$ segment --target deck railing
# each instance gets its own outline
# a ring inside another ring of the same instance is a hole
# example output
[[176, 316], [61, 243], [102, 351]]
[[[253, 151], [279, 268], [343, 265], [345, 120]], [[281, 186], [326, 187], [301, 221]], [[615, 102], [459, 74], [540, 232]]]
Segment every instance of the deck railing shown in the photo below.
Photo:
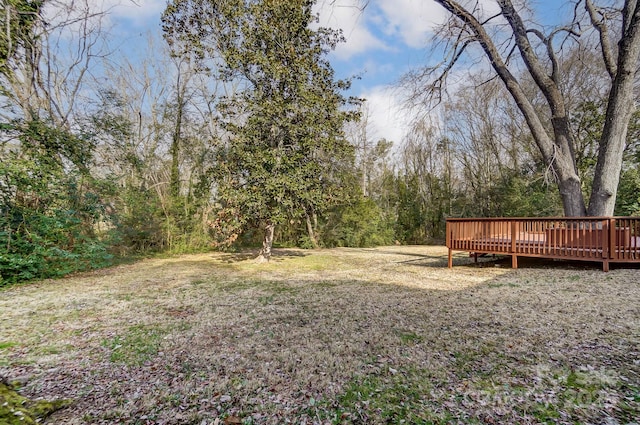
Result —
[[512, 266], [517, 269], [517, 256], [525, 256], [602, 262], [604, 271], [608, 270], [610, 262], [640, 262], [640, 217], [555, 217], [551, 218], [447, 218], [446, 229], [446, 243], [449, 250], [449, 267], [452, 266], [451, 251], [466, 251], [477, 254], [481, 253], [512, 255]]

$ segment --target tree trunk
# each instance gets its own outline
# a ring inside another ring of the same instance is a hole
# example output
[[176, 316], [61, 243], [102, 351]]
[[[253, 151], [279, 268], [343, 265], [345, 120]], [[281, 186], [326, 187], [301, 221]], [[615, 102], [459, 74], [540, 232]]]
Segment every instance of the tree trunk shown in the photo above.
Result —
[[565, 178], [558, 177], [558, 186], [563, 206], [563, 210], [566, 217], [580, 217], [585, 216], [587, 212], [582, 192], [580, 179], [576, 175]]
[[313, 248], [315, 249], [319, 248], [319, 245], [316, 238], [313, 224], [310, 216], [308, 212], [305, 211], [306, 225], [309, 238]]
[[[561, 67], [554, 46], [553, 37], [558, 31], [546, 36], [537, 30], [525, 27], [525, 22], [515, 9], [512, 0], [497, 0], [504, 18], [511, 28], [515, 45], [529, 73], [545, 99], [552, 115], [553, 137], [549, 134], [518, 79], [512, 74], [490, 34], [485, 29], [485, 22], [479, 20], [457, 0], [433, 0], [441, 5], [461, 22], [463, 29], [457, 42], [453, 44], [453, 54], [433, 87], [443, 83], [449, 70], [454, 65], [469, 43], [459, 41], [468, 38], [464, 31], [472, 32], [484, 51], [495, 71], [513, 98], [523, 115], [546, 164], [555, 171], [566, 216], [608, 216], [613, 215], [629, 121], [634, 109], [634, 82], [640, 51], [640, 0], [625, 0], [622, 12], [622, 29], [617, 54], [617, 65], [613, 65], [612, 60], [615, 56], [611, 50], [608, 28], [591, 1], [587, 0], [585, 6], [592, 22], [599, 34], [603, 58], [608, 72], [612, 77], [612, 87], [608, 99], [606, 115], [588, 210], [581, 192], [580, 178], [576, 169], [573, 135], [570, 124], [570, 117], [561, 89]], [[542, 41], [546, 54], [543, 61], [535, 46], [530, 43], [529, 38], [532, 34]]]
[[183, 95], [183, 87], [180, 82], [181, 80], [180, 70], [178, 68], [178, 77], [176, 86], [177, 96], [177, 111], [170, 149], [171, 160], [170, 177], [170, 192], [174, 205], [180, 193], [180, 181], [179, 164], [182, 124], [184, 104]]
[[261, 250], [257, 258], [256, 257], [256, 262], [260, 263], [269, 262], [271, 257], [272, 251], [272, 247], [274, 236], [275, 225], [269, 222], [265, 227], [265, 232], [263, 240], [263, 245]]
[[589, 206], [589, 216], [613, 216], [616, 198], [629, 122], [634, 109], [634, 95], [635, 73], [640, 53], [640, 2], [626, 2], [625, 9], [623, 36], [619, 43], [618, 59], [616, 71], [609, 96], [604, 127], [600, 142], [598, 158]]
[[[173, 135], [172, 142], [170, 148], [171, 161], [170, 176], [170, 182], [169, 186], [170, 190], [170, 196], [172, 197], [172, 201], [175, 202], [180, 192], [179, 160], [180, 142], [180, 137], [178, 133]], [[178, 127], [179, 123], [175, 126]]]

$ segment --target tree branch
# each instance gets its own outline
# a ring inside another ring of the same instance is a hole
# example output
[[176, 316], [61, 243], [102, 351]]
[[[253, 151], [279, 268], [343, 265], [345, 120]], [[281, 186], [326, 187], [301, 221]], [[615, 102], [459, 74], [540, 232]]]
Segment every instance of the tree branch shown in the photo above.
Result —
[[[538, 85], [549, 102], [552, 110], [562, 106], [562, 100], [560, 92], [557, 86], [550, 76], [546, 72], [535, 53], [527, 36], [528, 32], [522, 20], [515, 10], [510, 0], [498, 0], [498, 3], [502, 10], [505, 17], [512, 29], [516, 43], [524, 61], [526, 66], [537, 85]], [[547, 38], [542, 35], [544, 41]]]
[[554, 151], [553, 142], [547, 133], [542, 122], [537, 115], [533, 106], [527, 97], [522, 88], [503, 60], [497, 48], [484, 28], [477, 19], [457, 2], [452, 0], [435, 0], [454, 16], [465, 24], [475, 35], [477, 40], [480, 44], [490, 61], [492, 66], [513, 97], [516, 103], [522, 112], [527, 122], [537, 144], [547, 162], [552, 161], [554, 157]]
[[[611, 42], [608, 29], [606, 25], [606, 15], [600, 11], [596, 9], [591, 0], [585, 0], [585, 7], [588, 13], [592, 25], [595, 27], [599, 34], [600, 40], [600, 45], [606, 69], [612, 80], [614, 79], [617, 72], [617, 68], [613, 52], [612, 53]], [[601, 18], [599, 20], [597, 14], [600, 14]]]

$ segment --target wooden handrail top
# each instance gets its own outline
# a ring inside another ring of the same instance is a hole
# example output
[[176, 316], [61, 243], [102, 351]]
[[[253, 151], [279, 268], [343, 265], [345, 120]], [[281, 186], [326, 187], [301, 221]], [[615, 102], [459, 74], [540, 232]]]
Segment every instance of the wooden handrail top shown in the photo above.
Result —
[[572, 217], [566, 217], [560, 216], [558, 217], [474, 217], [462, 218], [454, 217], [446, 218], [446, 221], [521, 221], [525, 220], [530, 221], [556, 221], [560, 220], [575, 221], [579, 220], [588, 221], [618, 219], [640, 219], [640, 217], [628, 216], [594, 216]]

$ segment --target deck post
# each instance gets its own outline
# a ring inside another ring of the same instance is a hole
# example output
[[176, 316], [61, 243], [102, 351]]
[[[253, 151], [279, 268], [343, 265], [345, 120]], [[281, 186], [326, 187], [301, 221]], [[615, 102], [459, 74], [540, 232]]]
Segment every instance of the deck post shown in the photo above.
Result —
[[610, 252], [610, 239], [609, 235], [610, 231], [610, 224], [609, 220], [602, 220], [602, 235], [601, 239], [602, 249], [602, 256], [603, 260], [609, 258]]
[[602, 235], [601, 239], [602, 249], [602, 263], [603, 261], [602, 267], [604, 272], [609, 271], [609, 262], [611, 246], [610, 245], [610, 220], [602, 220]]
[[511, 246], [510, 250], [512, 254], [512, 267], [513, 269], [517, 269], [517, 258], [516, 251], [517, 229], [517, 223], [515, 220], [511, 222]]
[[452, 245], [453, 241], [452, 230], [452, 226], [450, 222], [446, 220], [445, 235], [446, 241], [446, 245], [448, 249], [448, 268], [451, 269], [452, 267]]
[[617, 247], [618, 242], [616, 236], [616, 219], [611, 217], [608, 221], [608, 236], [607, 241], [603, 241], [603, 244], [607, 245], [607, 254], [605, 255], [605, 250], [603, 246], [603, 271], [608, 273], [609, 269], [609, 259], [616, 259], [618, 254]]
[[609, 254], [607, 258], [616, 259], [618, 254], [616, 250], [617, 245], [616, 234], [616, 218], [609, 218], [609, 229], [608, 248]]

